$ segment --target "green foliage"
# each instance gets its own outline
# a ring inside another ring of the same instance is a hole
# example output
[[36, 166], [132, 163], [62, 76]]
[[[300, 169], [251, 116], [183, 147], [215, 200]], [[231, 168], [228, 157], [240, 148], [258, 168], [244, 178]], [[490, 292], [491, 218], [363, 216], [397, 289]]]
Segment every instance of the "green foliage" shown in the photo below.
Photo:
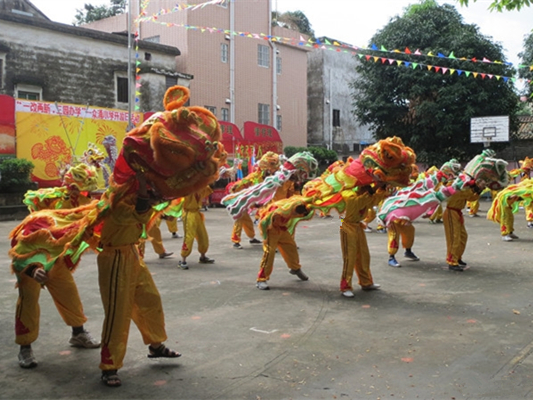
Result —
[[[426, 0], [416, 7], [409, 7], [403, 16], [394, 18], [371, 39], [371, 44], [381, 45], [388, 49], [419, 49], [424, 55], [428, 53], [450, 55], [453, 51], [456, 59], [414, 56], [398, 53], [369, 52], [377, 57], [385, 57], [385, 62], [361, 62], [357, 68], [360, 76], [352, 84], [355, 113], [362, 123], [370, 125], [376, 139], [398, 136], [417, 153], [417, 162], [439, 165], [453, 157], [465, 162], [482, 149], [480, 144], [470, 144], [470, 122], [472, 117], [510, 115], [512, 131], [516, 126], [515, 114], [517, 107], [517, 97], [511, 84], [503, 79], [492, 79], [455, 74], [445, 74], [428, 71], [425, 65], [436, 65], [442, 68], [504, 76], [514, 76], [514, 69], [506, 64], [476, 63], [460, 59], [483, 58], [505, 61], [502, 47], [481, 34], [477, 26], [463, 23], [462, 17], [453, 6], [447, 5], [438, 6], [433, 0]], [[390, 64], [386, 61], [388, 57], [424, 65], [423, 69]]]
[[103, 5], [99, 6], [95, 6], [91, 4], [85, 3], [84, 5], [84, 9], [76, 9], [76, 12], [74, 25], [79, 25], [96, 21], [117, 15], [125, 13], [127, 5], [127, 0], [110, 0], [110, 5], [108, 6]]
[[275, 11], [272, 14], [272, 26], [279, 26], [294, 30], [309, 36], [313, 40], [315, 40], [315, 34], [308, 19], [305, 14], [301, 11], [289, 11], [284, 13], [280, 13]]
[[12, 158], [3, 160], [0, 166], [0, 190], [12, 189], [11, 190], [19, 188], [22, 192], [34, 186], [33, 182], [31, 180], [31, 174], [34, 168], [34, 164], [26, 159], [21, 159]]
[[[519, 76], [524, 79], [533, 80], [533, 71], [530, 66], [533, 66], [533, 31], [524, 40], [524, 51], [518, 54], [521, 60], [521, 64], [525, 67], [519, 69]], [[531, 83], [525, 90], [523, 94], [529, 97], [529, 104], [533, 103], [533, 83]]]
[[[513, 10], [519, 10], [523, 7], [528, 7], [533, 4], [533, 0], [495, 0], [490, 4], [489, 8], [491, 11], [495, 10], [499, 12], [506, 10], [510, 11]], [[468, 6], [470, 1], [471, 0], [457, 0], [461, 5]], [[476, 2], [478, 0], [472, 0], [472, 2]]]
[[284, 150], [284, 155], [288, 158], [299, 152], [307, 151], [310, 152], [320, 165], [318, 166], [327, 167], [332, 163], [338, 160], [338, 156], [337, 152], [333, 150], [329, 150], [321, 147], [301, 147], [287, 146]]

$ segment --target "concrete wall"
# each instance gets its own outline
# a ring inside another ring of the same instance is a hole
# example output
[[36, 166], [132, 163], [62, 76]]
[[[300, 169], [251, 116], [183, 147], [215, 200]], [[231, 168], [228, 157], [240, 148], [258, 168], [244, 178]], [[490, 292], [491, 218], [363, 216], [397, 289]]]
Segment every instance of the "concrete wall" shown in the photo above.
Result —
[[[128, 61], [127, 37], [110, 34], [29, 17], [23, 17], [7, 13], [0, 13], [0, 53], [5, 59], [4, 71], [0, 93], [14, 96], [18, 84], [32, 85], [42, 88], [42, 100], [78, 104], [88, 104], [101, 107], [127, 109], [127, 103], [117, 103], [116, 98], [116, 73], [127, 77]], [[162, 105], [160, 100], [164, 94], [166, 75], [179, 76], [175, 71], [175, 57], [180, 51], [176, 48], [148, 43], [139, 42], [139, 57], [141, 74], [147, 74], [147, 81], [154, 90], [151, 94], [152, 98], [141, 104], [141, 111], [161, 110]]]
[[[357, 91], [349, 86], [355, 80], [356, 74], [355, 67], [359, 61], [349, 52], [340, 52], [321, 49], [316, 49], [308, 56], [308, 91], [309, 123], [308, 130], [309, 144], [327, 146], [333, 145], [333, 148], [343, 155], [359, 152], [359, 144], [375, 142], [368, 126], [361, 125], [353, 114], [353, 97]], [[333, 110], [340, 110], [340, 127], [333, 127]]]

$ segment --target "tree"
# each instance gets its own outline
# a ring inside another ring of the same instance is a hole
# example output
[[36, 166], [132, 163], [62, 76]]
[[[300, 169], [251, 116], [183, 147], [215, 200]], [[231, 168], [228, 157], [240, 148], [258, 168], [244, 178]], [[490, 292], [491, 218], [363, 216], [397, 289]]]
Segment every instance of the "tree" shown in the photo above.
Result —
[[[479, 33], [477, 26], [464, 24], [461, 16], [453, 6], [447, 5], [440, 6], [433, 0], [427, 0], [417, 5], [407, 8], [403, 16], [396, 17], [371, 39], [371, 44], [377, 44], [389, 49], [412, 49], [413, 54], [418, 48], [422, 54], [436, 54], [450, 55], [454, 53], [453, 57], [416, 56], [407, 52], [390, 52], [368, 51], [371, 57], [370, 62], [362, 61], [356, 69], [360, 74], [352, 84], [354, 112], [361, 122], [370, 125], [376, 139], [398, 136], [417, 153], [417, 161], [437, 165], [454, 157], [465, 161], [480, 150], [480, 146], [470, 144], [470, 122], [472, 117], [511, 115], [511, 129], [516, 126], [515, 113], [517, 106], [517, 96], [511, 83], [504, 78], [498, 79], [494, 76], [514, 76], [512, 67], [504, 63], [471, 62], [472, 58], [505, 61], [501, 45], [492, 43], [490, 39]], [[458, 75], [457, 70], [475, 72], [493, 75], [493, 80], [488, 76]], [[395, 61], [392, 66], [387, 62], [389, 58], [411, 62], [400, 66]], [[439, 66], [439, 72], [434, 68], [429, 72], [427, 65]]]
[[[502, 12], [504, 9], [510, 11], [515, 10], [519, 10], [524, 7], [528, 7], [533, 4], [533, 0], [494, 0], [489, 7], [490, 10], [496, 10]], [[468, 6], [470, 1], [468, 0], [457, 0], [461, 5]], [[472, 0], [472, 2], [476, 2], [478, 0]]]
[[108, 6], [103, 5], [99, 6], [95, 6], [90, 4], [84, 3], [84, 9], [76, 9], [76, 12], [74, 25], [79, 25], [96, 21], [117, 15], [125, 13], [127, 5], [127, 0], [110, 0], [110, 5]]
[[289, 11], [284, 13], [280, 13], [275, 11], [276, 12], [272, 12], [272, 24], [275, 26], [280, 26], [297, 31], [306, 35], [310, 36], [311, 39], [315, 40], [315, 34], [308, 19], [305, 14], [301, 11]]
[[[533, 80], [533, 31], [524, 40], [524, 51], [518, 54], [521, 60], [521, 65], [524, 67], [519, 69], [519, 77], [526, 79]], [[529, 96], [529, 102], [533, 103], [533, 81], [526, 90], [525, 95]]]

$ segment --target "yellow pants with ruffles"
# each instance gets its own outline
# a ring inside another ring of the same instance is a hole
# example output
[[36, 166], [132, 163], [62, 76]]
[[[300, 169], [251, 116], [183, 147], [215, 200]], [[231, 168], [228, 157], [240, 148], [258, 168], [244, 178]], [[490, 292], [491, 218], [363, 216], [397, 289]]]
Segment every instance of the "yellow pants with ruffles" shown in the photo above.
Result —
[[264, 281], [268, 281], [272, 272], [274, 263], [276, 249], [279, 249], [280, 253], [290, 270], [297, 270], [301, 268], [296, 244], [292, 235], [286, 230], [273, 227], [268, 230], [267, 238], [263, 242], [263, 249], [264, 253], [261, 262], [257, 280], [259, 282]]
[[105, 314], [102, 332], [102, 341], [100, 370], [117, 370], [123, 366], [123, 362], [126, 352], [131, 320], [136, 324], [146, 345], [153, 343], [164, 342], [167, 338], [164, 323], [164, 315], [160, 295], [151, 274], [146, 265], [139, 255], [136, 245], [132, 244], [116, 247], [106, 246], [97, 258], [99, 275], [100, 292]]
[[205, 217], [200, 211], [185, 211], [183, 214], [182, 219], [184, 227], [184, 239], [181, 252], [181, 257], [186, 258], [191, 254], [194, 242], [195, 238], [198, 245], [198, 251], [202, 254], [207, 253], [209, 246], [209, 239], [205, 224]]
[[[72, 273], [64, 263], [63, 259], [59, 258], [48, 274], [49, 279], [44, 286], [49, 292], [59, 313], [66, 324], [72, 327], [80, 327], [87, 321], [77, 287], [73, 278]], [[39, 299], [43, 286], [34, 279], [24, 273], [17, 273], [19, 297], [17, 301], [15, 321], [15, 331], [16, 337], [15, 342], [19, 345], [30, 345], [38, 338], [39, 330], [40, 314]]]
[[414, 243], [415, 233], [415, 228], [411, 223], [402, 221], [403, 220], [399, 220], [391, 222], [388, 227], [388, 251], [389, 255], [395, 255], [399, 248], [400, 238], [403, 248], [408, 249], [412, 248]]
[[449, 265], [457, 266], [459, 260], [461, 260], [466, 247], [468, 236], [464, 223], [464, 219], [462, 211], [448, 206], [443, 214], [443, 221], [445, 233], [447, 249], [447, 255], [446, 260]]
[[365, 232], [361, 223], [348, 223], [344, 221], [340, 230], [340, 238], [343, 261], [343, 267], [340, 285], [340, 290], [343, 291], [353, 290], [352, 281], [354, 269], [358, 277], [359, 285], [364, 286], [368, 286], [373, 284], [373, 278], [370, 269], [370, 255]]
[[253, 222], [249, 214], [246, 211], [241, 217], [234, 222], [231, 239], [233, 243], [240, 243], [243, 228], [244, 228], [245, 234], [251, 239], [255, 237], [255, 233], [254, 226]]

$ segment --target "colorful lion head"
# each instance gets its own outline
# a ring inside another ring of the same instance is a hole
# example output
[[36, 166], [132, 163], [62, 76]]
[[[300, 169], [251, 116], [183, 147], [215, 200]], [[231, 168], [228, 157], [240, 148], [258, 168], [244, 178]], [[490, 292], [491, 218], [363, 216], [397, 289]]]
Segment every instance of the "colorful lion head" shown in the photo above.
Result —
[[509, 175], [506, 169], [508, 163], [501, 159], [494, 158], [495, 152], [489, 149], [482, 151], [482, 154], [476, 156], [465, 166], [464, 171], [466, 174], [476, 181], [476, 185], [481, 188], [489, 187], [492, 190], [499, 190], [509, 185], [510, 179]]
[[80, 191], [87, 191], [89, 192], [94, 191], [98, 188], [97, 173], [95, 167], [82, 163], [76, 165], [69, 168], [63, 175], [63, 180], [62, 185], [69, 188], [76, 187]]
[[267, 171], [271, 173], [272, 174], [278, 170], [281, 164], [280, 161], [279, 155], [271, 151], [267, 151], [261, 158], [258, 163], [258, 167], [263, 171]]
[[115, 166], [114, 175], [116, 183], [120, 185], [126, 182], [138, 171], [142, 171], [158, 196], [163, 199], [171, 199], [185, 196], [202, 188], [216, 180], [219, 168], [225, 159], [225, 152], [221, 142], [221, 129], [216, 117], [205, 108], [196, 106], [184, 107], [190, 95], [189, 89], [181, 86], [175, 86], [168, 89], [163, 100], [166, 111], [154, 114], [142, 124], [128, 133], [123, 142], [123, 147]]

